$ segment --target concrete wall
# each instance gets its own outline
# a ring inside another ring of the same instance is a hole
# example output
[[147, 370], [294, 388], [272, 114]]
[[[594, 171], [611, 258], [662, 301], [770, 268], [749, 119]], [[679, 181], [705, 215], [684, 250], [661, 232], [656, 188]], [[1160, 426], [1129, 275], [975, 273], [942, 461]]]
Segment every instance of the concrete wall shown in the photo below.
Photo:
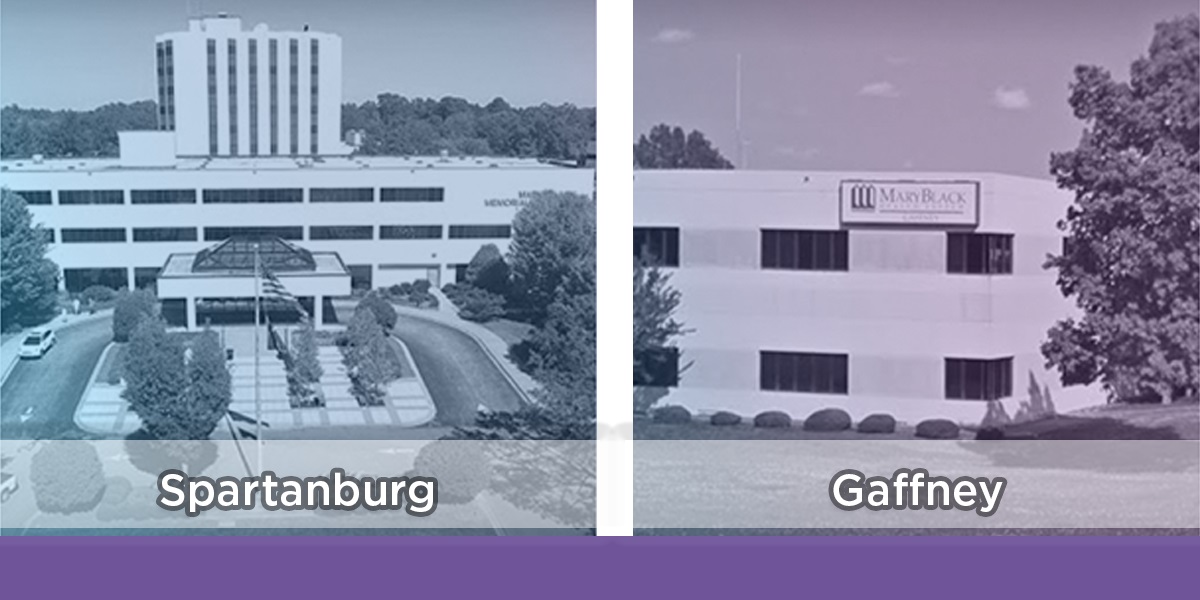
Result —
[[[672, 270], [672, 283], [683, 295], [678, 318], [694, 332], [680, 340], [686, 370], [679, 385], [664, 401], [703, 411], [732, 410], [746, 414], [777, 408], [800, 418], [826, 405], [843, 407], [857, 419], [874, 412], [886, 412], [908, 421], [941, 416], [968, 423], [980, 421], [988, 410], [987, 402], [944, 399], [944, 358], [1013, 358], [1013, 396], [1001, 402], [1008, 416], [1029, 416], [1032, 403], [1044, 408], [1046, 391], [1059, 411], [1104, 401], [1095, 389], [1061, 389], [1056, 372], [1045, 370], [1039, 348], [1051, 324], [1075, 312], [1055, 286], [1055, 273], [1041, 269], [1047, 254], [1060, 252], [1062, 238], [1055, 225], [1072, 199], [1049, 182], [993, 174], [927, 173], [657, 172], [635, 172], [635, 226], [680, 227], [680, 267]], [[761, 270], [760, 228], [840, 230], [838, 183], [844, 179], [887, 179], [977, 180], [982, 184], [978, 232], [1014, 234], [1012, 275], [947, 274], [947, 228], [895, 226], [849, 230], [849, 271], [836, 272]], [[759, 352], [763, 350], [849, 354], [849, 395], [759, 391]]]

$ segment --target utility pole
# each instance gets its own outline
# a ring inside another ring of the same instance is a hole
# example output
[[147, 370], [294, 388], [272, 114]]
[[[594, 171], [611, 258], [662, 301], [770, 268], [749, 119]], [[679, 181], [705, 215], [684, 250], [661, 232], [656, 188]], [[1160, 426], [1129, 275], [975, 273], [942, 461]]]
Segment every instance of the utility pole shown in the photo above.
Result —
[[741, 67], [742, 57], [739, 52], [736, 57], [735, 86], [735, 129], [737, 149], [737, 166], [740, 170], [745, 168], [744, 151], [744, 143], [741, 125]]

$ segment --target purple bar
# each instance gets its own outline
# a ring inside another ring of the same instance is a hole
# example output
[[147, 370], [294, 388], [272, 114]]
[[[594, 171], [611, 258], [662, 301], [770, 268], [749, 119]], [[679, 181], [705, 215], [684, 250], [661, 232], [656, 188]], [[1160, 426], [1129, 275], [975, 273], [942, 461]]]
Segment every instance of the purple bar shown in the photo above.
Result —
[[377, 590], [379, 597], [403, 597], [422, 592], [427, 597], [504, 597], [514, 591], [521, 596], [633, 598], [762, 597], [935, 597], [990, 598], [1041, 597], [1078, 598], [1195, 597], [1194, 567], [1200, 555], [1200, 538], [561, 538], [364, 538], [358, 537], [240, 538], [61, 538], [0, 538], [0, 561], [5, 597], [95, 597], [156, 590], [191, 595], [246, 597], [340, 597]]

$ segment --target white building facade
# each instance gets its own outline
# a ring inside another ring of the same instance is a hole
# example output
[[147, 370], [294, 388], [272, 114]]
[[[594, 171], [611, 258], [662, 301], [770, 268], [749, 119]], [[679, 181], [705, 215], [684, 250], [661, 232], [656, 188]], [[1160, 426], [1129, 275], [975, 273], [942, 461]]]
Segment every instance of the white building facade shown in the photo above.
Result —
[[535, 191], [574, 192], [592, 197], [595, 169], [557, 166], [524, 159], [455, 157], [405, 158], [377, 157], [311, 159], [276, 158], [242, 159], [178, 159], [166, 166], [126, 166], [119, 160], [24, 160], [3, 162], [2, 183], [25, 198], [36, 221], [51, 231], [52, 243], [48, 256], [62, 268], [62, 287], [73, 293], [98, 284], [113, 288], [142, 287], [152, 282], [171, 254], [197, 252], [227, 238], [251, 235], [282, 238], [315, 252], [337, 252], [352, 274], [355, 288], [376, 288], [423, 278], [438, 286], [454, 281], [483, 244], [494, 244], [506, 252], [512, 233], [512, 219]]
[[749, 416], [765, 410], [782, 410], [800, 419], [823, 407], [843, 407], [857, 420], [874, 413], [887, 413], [908, 422], [941, 417], [964, 423], [1027, 418], [1104, 402], [1097, 388], [1063, 387], [1039, 351], [1048, 329], [1058, 320], [1076, 314], [1072, 303], [1058, 292], [1055, 271], [1042, 268], [1048, 255], [1060, 253], [1064, 237], [1056, 227], [1073, 198], [1050, 182], [995, 174], [929, 173], [820, 173], [721, 171], [639, 171], [635, 173], [635, 253], [666, 268], [683, 299], [676, 317], [693, 332], [679, 340], [681, 376], [662, 403], [682, 405], [698, 412], [729, 410]]
[[276, 32], [260, 24], [247, 32], [238, 17], [223, 15], [190, 19], [188, 31], [161, 34], [155, 38], [159, 130], [174, 132], [177, 156], [304, 156], [349, 154], [350, 149], [342, 143], [340, 122], [342, 43], [338, 35], [312, 31]]

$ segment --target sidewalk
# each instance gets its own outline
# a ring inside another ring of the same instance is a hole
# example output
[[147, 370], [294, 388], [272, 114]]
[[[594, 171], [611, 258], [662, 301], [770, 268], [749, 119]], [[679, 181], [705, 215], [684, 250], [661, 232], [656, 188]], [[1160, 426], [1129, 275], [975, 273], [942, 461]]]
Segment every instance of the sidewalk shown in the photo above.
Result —
[[6, 379], [19, 360], [19, 352], [21, 343], [25, 336], [26, 331], [39, 328], [49, 328], [56, 331], [64, 327], [91, 320], [110, 317], [113, 309], [105, 309], [92, 314], [87, 313], [73, 314], [63, 314], [40, 326], [28, 328], [14, 335], [0, 346], [0, 385]]

